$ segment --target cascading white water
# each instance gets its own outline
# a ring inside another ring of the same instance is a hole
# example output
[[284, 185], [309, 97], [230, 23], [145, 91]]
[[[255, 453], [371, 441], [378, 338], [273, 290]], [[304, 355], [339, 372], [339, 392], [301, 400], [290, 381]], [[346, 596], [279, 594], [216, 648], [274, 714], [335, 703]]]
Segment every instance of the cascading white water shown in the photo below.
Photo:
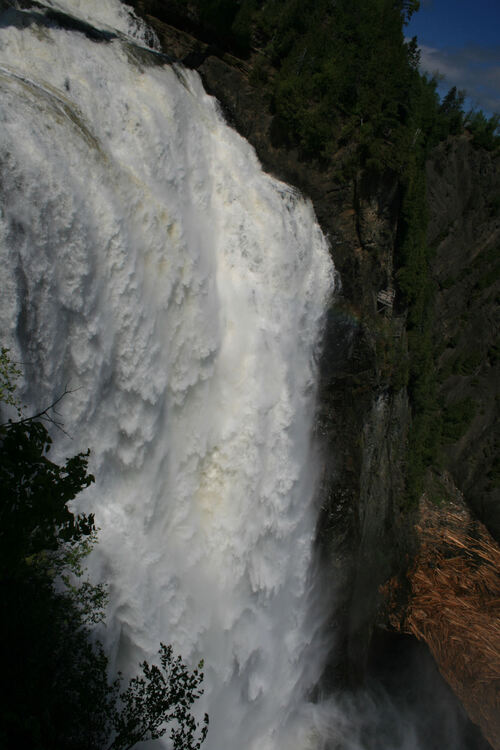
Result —
[[206, 750], [276, 750], [314, 747], [306, 694], [320, 672], [320, 655], [310, 648], [315, 623], [307, 620], [314, 525], [315, 460], [310, 442], [315, 386], [315, 355], [323, 313], [334, 283], [330, 255], [309, 203], [285, 185], [263, 173], [251, 147], [223, 122], [215, 101], [204, 93], [197, 75], [164, 64], [150, 65], [137, 53], [135, 43], [145, 43], [144, 30], [117, 0], [63, 0], [49, 4], [120, 35], [102, 43], [46, 23], [43, 9], [4, 12], [0, 32], [0, 229], [2, 292], [0, 307], [3, 340], [25, 364], [27, 400], [45, 406], [68, 386], [76, 389], [60, 406], [68, 438], [57, 434], [58, 457], [91, 447], [96, 485], [86, 493], [85, 510], [94, 509], [101, 532], [91, 561], [93, 573], [110, 584], [107, 648], [123, 668], [155, 655], [160, 641], [169, 642], [190, 662], [205, 659], [205, 706], [211, 720]]

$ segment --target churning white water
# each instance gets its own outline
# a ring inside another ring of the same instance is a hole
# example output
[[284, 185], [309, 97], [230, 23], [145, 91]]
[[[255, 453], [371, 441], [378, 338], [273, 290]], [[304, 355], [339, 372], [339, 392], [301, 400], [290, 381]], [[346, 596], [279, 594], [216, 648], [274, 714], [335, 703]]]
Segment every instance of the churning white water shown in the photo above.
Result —
[[41, 4], [30, 10], [4, 9], [0, 29], [0, 233], [2, 292], [0, 307], [3, 342], [25, 366], [27, 402], [46, 406], [68, 386], [76, 390], [61, 403], [67, 437], [57, 434], [57, 456], [71, 455], [90, 446], [96, 485], [86, 493], [85, 510], [94, 509], [101, 532], [91, 563], [94, 573], [110, 583], [107, 644], [113, 662], [132, 669], [142, 657], [153, 658], [161, 641], [168, 642], [191, 663], [205, 658], [204, 706], [211, 718], [206, 750], [298, 750], [316, 746], [307, 692], [320, 672], [320, 655], [311, 645], [315, 629], [308, 612], [314, 524], [315, 463], [310, 438], [315, 388], [315, 356], [323, 313], [334, 284], [329, 250], [309, 204], [287, 186], [263, 173], [251, 147], [223, 122], [215, 101], [204, 93], [197, 75], [169, 66], [158, 56], [138, 52], [151, 38], [118, 0], [63, 0], [44, 4], [67, 12], [107, 32], [102, 41], [48, 19]]

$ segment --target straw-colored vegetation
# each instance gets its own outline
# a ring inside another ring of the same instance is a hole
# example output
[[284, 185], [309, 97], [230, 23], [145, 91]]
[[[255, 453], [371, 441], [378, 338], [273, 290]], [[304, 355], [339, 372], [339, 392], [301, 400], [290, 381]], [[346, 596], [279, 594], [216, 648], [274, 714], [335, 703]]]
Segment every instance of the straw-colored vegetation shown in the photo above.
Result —
[[[420, 550], [409, 573], [410, 599], [404, 612], [393, 606], [391, 624], [398, 630], [415, 636], [427, 644], [441, 672], [463, 704], [472, 720], [480, 726], [484, 734], [495, 750], [500, 750], [500, 549], [481, 522], [473, 521], [465, 506], [456, 501], [450, 501], [438, 507], [424, 497], [420, 509], [420, 521], [417, 527], [420, 544]], [[397, 587], [394, 581], [385, 588], [396, 601]]]

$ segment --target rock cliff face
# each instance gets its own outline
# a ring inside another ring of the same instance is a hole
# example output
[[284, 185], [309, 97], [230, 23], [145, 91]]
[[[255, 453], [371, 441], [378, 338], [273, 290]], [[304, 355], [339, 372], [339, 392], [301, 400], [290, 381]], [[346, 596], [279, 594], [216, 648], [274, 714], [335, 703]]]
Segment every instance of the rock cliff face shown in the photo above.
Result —
[[[184, 14], [176, 15], [158, 0], [136, 0], [132, 4], [155, 29], [167, 54], [198, 70], [208, 91], [217, 97], [228, 120], [253, 144], [265, 169], [303, 191], [312, 200], [321, 226], [328, 237], [342, 289], [328, 312], [321, 363], [316, 432], [325, 459], [317, 549], [335, 596], [331, 625], [335, 656], [325, 670], [325, 686], [355, 685], [363, 679], [374, 626], [379, 620], [380, 585], [391, 576], [400, 573], [409, 563], [415, 547], [413, 513], [403, 506], [405, 449], [411, 416], [406, 390], [394, 372], [407, 353], [404, 311], [396, 296], [394, 309], [379, 302], [390, 299], [394, 288], [394, 263], [401, 196], [400, 185], [393, 175], [374, 177], [360, 171], [354, 174], [345, 171], [349, 147], [335, 155], [329, 167], [300, 161], [296, 152], [276, 147], [268, 88], [261, 83], [262, 77], [273, 78], [273, 68], [262, 71], [262, 60], [236, 58], [198, 27], [187, 2]], [[492, 301], [498, 293], [498, 282], [488, 282], [493, 248], [498, 246], [498, 166], [492, 157], [473, 150], [466, 137], [438, 147], [429, 164], [429, 239], [437, 248], [434, 271], [439, 287], [436, 306], [438, 319], [437, 339], [447, 343], [439, 358], [442, 400], [451, 407], [458, 401], [478, 400], [479, 406], [463, 437], [454, 442], [453, 408], [447, 409], [449, 441], [446, 447], [446, 463], [458, 483], [493, 532], [498, 528], [498, 469], [491, 454], [496, 447], [494, 381], [499, 361], [492, 328], [496, 320]], [[478, 220], [481, 224], [481, 249], [476, 242]], [[484, 477], [482, 453], [489, 453]], [[455, 367], [467, 372], [447, 372], [452, 361]], [[484, 343], [479, 343], [486, 328], [491, 329]], [[479, 258], [490, 258], [484, 266]], [[475, 365], [467, 358], [473, 353]]]
[[435, 332], [441, 400], [444, 406], [444, 463], [473, 510], [495, 538], [500, 542], [500, 431], [498, 386], [500, 376], [500, 155], [475, 148], [466, 135], [441, 144], [433, 153], [427, 165], [428, 207], [429, 216], [428, 241], [436, 248], [433, 271], [437, 286], [435, 315], [436, 325]]

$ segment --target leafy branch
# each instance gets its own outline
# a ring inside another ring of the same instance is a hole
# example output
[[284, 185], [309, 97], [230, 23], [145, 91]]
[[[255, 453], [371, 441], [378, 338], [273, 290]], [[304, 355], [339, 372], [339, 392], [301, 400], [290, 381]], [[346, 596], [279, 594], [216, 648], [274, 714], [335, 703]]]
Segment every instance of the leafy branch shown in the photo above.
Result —
[[[202, 660], [191, 673], [180, 656], [174, 657], [172, 647], [162, 643], [159, 651], [161, 668], [155, 665], [149, 665], [145, 660], [141, 665], [143, 675], [132, 678], [126, 690], [119, 695], [118, 703], [121, 707], [114, 716], [114, 723], [116, 735], [108, 750], [130, 750], [140, 741], [158, 739], [166, 733], [168, 724], [174, 722], [170, 735], [173, 745], [173, 750], [199, 750], [207, 734], [209, 721], [208, 714], [204, 715], [202, 726], [199, 731], [199, 724], [191, 713], [191, 705], [204, 693], [200, 686], [203, 679]], [[114, 689], [118, 691], [121, 678], [121, 674], [114, 684]]]

